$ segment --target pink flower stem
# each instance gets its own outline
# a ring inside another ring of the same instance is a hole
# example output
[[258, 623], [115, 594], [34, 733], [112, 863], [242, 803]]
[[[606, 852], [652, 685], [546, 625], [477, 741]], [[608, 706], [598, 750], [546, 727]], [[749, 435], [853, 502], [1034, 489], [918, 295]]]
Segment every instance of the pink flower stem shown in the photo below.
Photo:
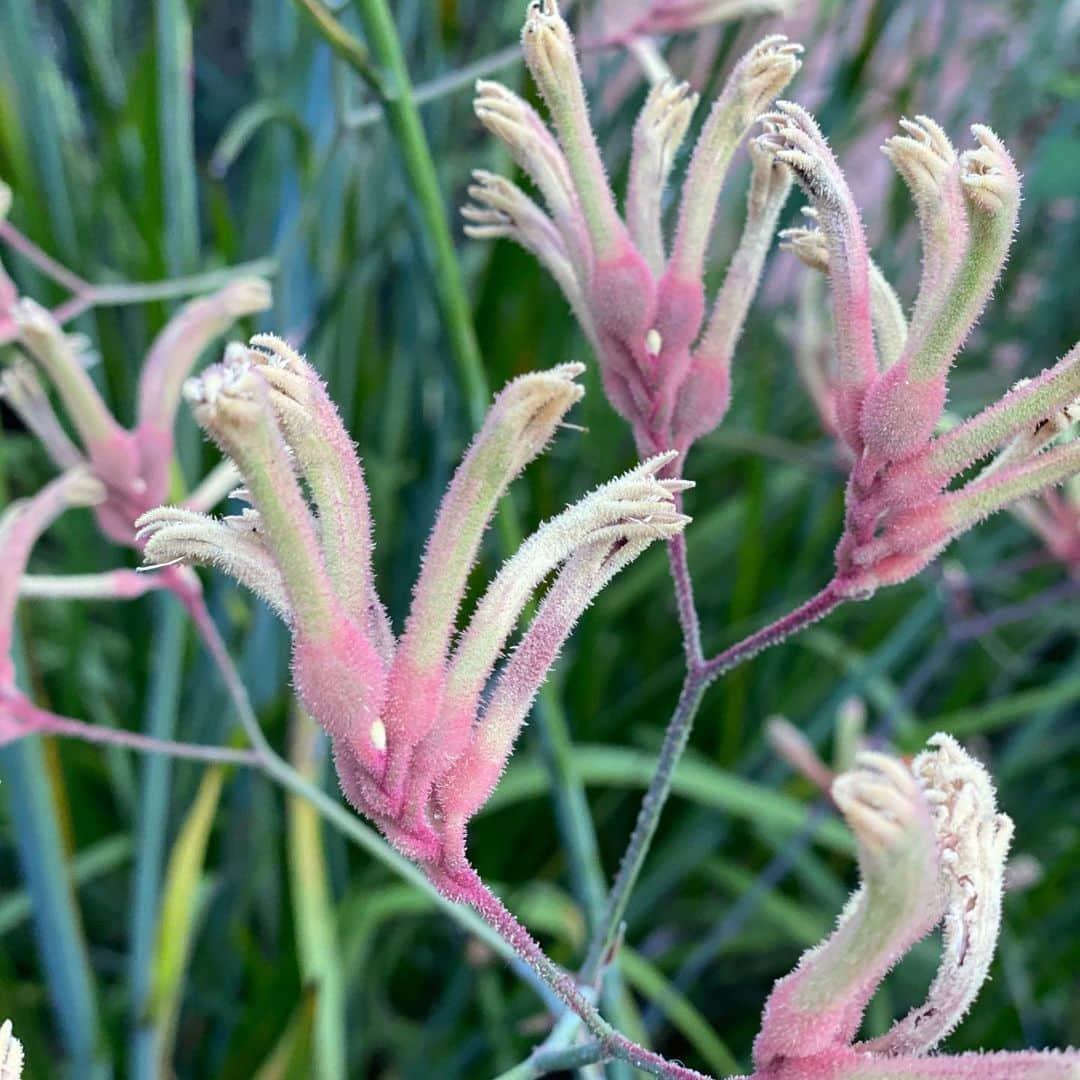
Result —
[[457, 870], [453, 876], [454, 898], [468, 904], [492, 927], [582, 1021], [599, 1042], [602, 1057], [621, 1059], [652, 1076], [677, 1080], [709, 1080], [704, 1074], [669, 1061], [631, 1041], [611, 1027], [585, 995], [574, 978], [552, 961], [500, 899], [489, 890], [473, 869]]
[[[706, 661], [700, 658], [697, 615], [694, 609], [684, 551], [673, 551], [673, 541], [668, 544], [688, 659], [687, 672], [676, 708], [669, 722], [655, 772], [643, 798], [639, 814], [608, 898], [604, 914], [591, 941], [581, 973], [582, 982], [595, 984], [617, 937], [630, 896], [642, 869], [671, 789], [675, 770], [685, 750], [696, 714], [707, 687], [718, 677], [822, 618], [842, 603], [844, 598], [832, 582], [800, 607]], [[686, 604], [693, 615], [683, 611]]]
[[823, 618], [844, 602], [845, 596], [841, 594], [834, 582], [830, 582], [825, 588], [798, 608], [718, 654], [703, 664], [699, 672], [707, 685], [722, 675], [764, 651]]
[[0, 239], [52, 280], [73, 293], [80, 294], [93, 289], [90, 284], [46, 253], [7, 220], [0, 220]]
[[261, 761], [275, 755], [264, 735], [246, 689], [204, 600], [200, 587], [178, 567], [167, 567], [161, 573], [170, 577], [167, 586], [180, 600], [196, 628], [204, 645], [220, 674], [236, 710], [242, 726], [252, 746], [254, 756]]
[[256, 767], [261, 763], [258, 754], [249, 750], [187, 743], [171, 740], [164, 740], [121, 729], [105, 727], [62, 716], [40, 708], [21, 697], [8, 702], [8, 707], [14, 716], [28, 725], [34, 734], [76, 738], [88, 743], [114, 745], [146, 753], [158, 753], [189, 760]]
[[678, 533], [667, 542], [670, 570], [673, 581], [688, 670], [694, 670], [704, 663], [701, 639], [699, 618], [694, 598], [692, 578], [689, 570], [685, 537], [683, 533]]

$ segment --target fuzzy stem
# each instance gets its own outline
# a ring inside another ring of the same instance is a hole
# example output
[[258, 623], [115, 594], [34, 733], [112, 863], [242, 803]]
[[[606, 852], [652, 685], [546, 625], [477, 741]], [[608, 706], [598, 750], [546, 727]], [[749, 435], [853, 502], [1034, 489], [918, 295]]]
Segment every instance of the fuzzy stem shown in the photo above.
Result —
[[22, 697], [9, 701], [8, 707], [14, 716], [30, 726], [29, 734], [75, 738], [88, 743], [118, 746], [149, 754], [165, 754], [180, 759], [255, 767], [259, 765], [259, 755], [251, 750], [197, 744], [153, 737], [122, 729], [106, 727], [66, 717], [38, 707]]
[[528, 931], [493, 893], [483, 883], [477, 874], [471, 868], [456, 872], [453, 883], [456, 890], [460, 890], [460, 899], [470, 905], [554, 991], [582, 1020], [588, 1029], [598, 1040], [603, 1054], [625, 1061], [652, 1076], [677, 1080], [709, 1080], [702, 1073], [676, 1064], [638, 1045], [619, 1033], [604, 1020], [573, 978], [550, 960]]
[[83, 293], [92, 289], [89, 283], [60, 263], [35, 244], [9, 221], [0, 219], [0, 239], [53, 281], [76, 294]]
[[[69, 290], [73, 295], [50, 312], [58, 324], [65, 325], [91, 308], [127, 306], [162, 300], [178, 299], [211, 291], [236, 278], [251, 276], [271, 276], [276, 272], [277, 264], [274, 258], [264, 258], [218, 270], [155, 281], [112, 284], [95, 284], [86, 281], [43, 251], [9, 221], [1, 220], [0, 225], [0, 239], [56, 283]], [[15, 336], [13, 327], [0, 329], [0, 346], [9, 343]]]
[[[688, 564], [685, 533], [678, 533], [667, 542], [670, 571], [673, 582], [688, 668], [693, 668], [702, 664], [704, 659], [702, 647], [699, 616], [695, 604], [692, 579]], [[681, 511], [681, 499], [677, 499], [676, 504]]]
[[768, 648], [779, 643], [829, 614], [846, 599], [834, 582], [830, 582], [825, 588], [798, 608], [718, 654], [703, 665], [702, 674], [707, 684]]
[[241, 677], [229, 653], [226, 645], [207, 607], [200, 589], [192, 587], [190, 580], [184, 580], [181, 567], [170, 567], [161, 572], [167, 579], [167, 585], [179, 599], [192, 621], [207, 651], [219, 672], [256, 757], [265, 760], [273, 751], [262, 730]]
[[[599, 973], [606, 955], [617, 934], [631, 894], [642, 869], [672, 787], [675, 770], [685, 750], [696, 714], [707, 687], [718, 677], [822, 618], [842, 603], [844, 599], [832, 583], [798, 608], [706, 661], [700, 659], [690, 662], [677, 706], [669, 722], [655, 772], [643, 798], [639, 814], [608, 898], [604, 917], [591, 941], [582, 972], [582, 980], [590, 984]], [[689, 576], [676, 551], [671, 553], [672, 565], [682, 615], [683, 590], [689, 588]], [[697, 616], [694, 610], [683, 626], [696, 627]], [[692, 647], [692, 636], [687, 643], [688, 656]]]
[[675, 770], [685, 750], [696, 714], [707, 686], [700, 662], [689, 666], [676, 708], [669, 721], [660, 755], [652, 778], [644, 796], [632, 834], [623, 855], [605, 907], [604, 916], [591, 941], [581, 975], [583, 982], [592, 983], [600, 974], [605, 958], [617, 936], [632, 892], [642, 869], [671, 789]]

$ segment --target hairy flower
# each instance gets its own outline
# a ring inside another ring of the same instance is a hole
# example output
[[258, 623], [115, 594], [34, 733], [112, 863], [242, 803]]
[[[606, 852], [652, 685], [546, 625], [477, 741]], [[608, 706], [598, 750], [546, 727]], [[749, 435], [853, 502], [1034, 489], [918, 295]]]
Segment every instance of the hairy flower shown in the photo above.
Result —
[[755, 151], [747, 215], [742, 237], [708, 319], [703, 273], [718, 200], [732, 155], [756, 117], [788, 85], [799, 67], [801, 47], [776, 34], [763, 40], [739, 60], [701, 131], [684, 181], [675, 232], [668, 251], [663, 228], [663, 194], [698, 100], [686, 85], [664, 82], [652, 88], [635, 126], [625, 216], [619, 215], [590, 122], [586, 97], [572, 37], [555, 0], [531, 3], [522, 38], [525, 60], [547, 106], [554, 134], [531, 106], [499, 83], [478, 82], [475, 113], [535, 184], [546, 210], [509, 181], [480, 171], [468, 193], [474, 202], [463, 211], [469, 236], [511, 238], [536, 255], [558, 283], [598, 357], [606, 393], [616, 410], [631, 423], [642, 455], [673, 448], [683, 451], [720, 422], [729, 405], [731, 361], [790, 182], [788, 170]]
[[[218, 566], [271, 603], [291, 627], [294, 683], [302, 703], [330, 735], [341, 785], [349, 801], [452, 896], [471, 873], [465, 858], [465, 826], [493, 790], [539, 687], [575, 623], [604, 584], [649, 545], [679, 532], [689, 519], [675, 509], [675, 496], [687, 483], [657, 478], [674, 454], [660, 454], [590, 494], [535, 531], [492, 581], [465, 628], [459, 631], [461, 607], [483, 535], [510, 481], [544, 448], [581, 392], [578, 364], [516, 378], [501, 391], [448, 487], [432, 529], [404, 630], [395, 636], [379, 599], [371, 570], [372, 535], [367, 489], [354, 447], [316, 371], [284, 341], [267, 334], [226, 350], [224, 362], [188, 382], [184, 392], [200, 425], [238, 465], [252, 509], [223, 521], [169, 506], [148, 512], [137, 523], [148, 563], [190, 562]], [[533, 595], [549, 582], [539, 609], [509, 659], [499, 662]]]
[[[33, 545], [45, 529], [70, 506], [91, 506], [103, 534], [120, 545], [141, 549], [133, 522], [167, 497], [174, 449], [173, 429], [182, 384], [207, 346], [239, 318], [270, 307], [270, 285], [258, 278], [237, 279], [212, 294], [184, 304], [153, 342], [138, 383], [137, 422], [131, 430], [122, 426], [109, 410], [85, 366], [79, 339], [64, 332], [54, 315], [31, 298], [21, 297], [0, 266], [0, 323], [8, 320], [24, 353], [0, 373], [0, 396], [39, 442], [63, 474], [31, 499], [8, 507], [0, 520], [4, 557], [0, 572], [0, 743], [48, 726], [50, 714], [34, 709], [15, 686], [11, 649], [15, 604], [19, 596], [130, 599], [158, 586], [171, 588], [190, 610], [200, 603], [197, 578], [189, 571], [169, 573], [155, 582], [127, 570], [65, 577], [33, 578], [25, 573]], [[214, 506], [235, 484], [237, 473], [229, 462], [210, 473], [185, 503], [193, 512]], [[76, 438], [71, 438], [51, 403], [46, 384], [53, 386]], [[7, 188], [0, 184], [0, 218], [11, 196]]]
[[[862, 883], [841, 914], [836, 931], [823, 943], [805, 954], [794, 971], [778, 982], [765, 1007], [761, 1030], [754, 1046], [755, 1080], [868, 1080], [887, 1077], [1004, 1080], [1063, 1080], [1080, 1075], [1080, 1055], [1073, 1051], [929, 1056], [965, 1015], [986, 978], [998, 935], [1006, 857], [1012, 833], [1012, 820], [997, 810], [993, 784], [987, 771], [948, 735], [937, 734], [909, 766], [889, 755], [863, 751], [857, 755], [853, 768], [834, 779], [831, 795], [855, 834]], [[876, 1040], [855, 1042], [863, 1012], [887, 972], [919, 940], [940, 923], [944, 926], [941, 963], [925, 1001]]]
[[[827, 273], [833, 298], [836, 363], [829, 373], [809, 364], [812, 389], [823, 419], [845, 445], [853, 466], [848, 486], [845, 531], [837, 550], [837, 575], [833, 586], [839, 595], [859, 597], [917, 574], [954, 538], [990, 514], [1064, 482], [1080, 472], [1080, 442], [1054, 441], [1072, 421], [1071, 405], [1080, 397], [1080, 344], [1037, 377], [1016, 386], [999, 401], [945, 433], [934, 435], [944, 413], [950, 368], [988, 300], [1008, 253], [1020, 203], [1020, 177], [1002, 142], [986, 126], [973, 126], [977, 147], [957, 156], [941, 127], [926, 116], [903, 122], [904, 133], [889, 140], [884, 149], [913, 194], [924, 247], [923, 278], [908, 321], [892, 289], [871, 263], [858, 213], [842, 173], [811, 115], [795, 104], [782, 103], [764, 117], [759, 146], [789, 167], [810, 199], [817, 229], [788, 230], [785, 244], [812, 268]], [[992, 465], [956, 488], [952, 481], [1004, 446]]]

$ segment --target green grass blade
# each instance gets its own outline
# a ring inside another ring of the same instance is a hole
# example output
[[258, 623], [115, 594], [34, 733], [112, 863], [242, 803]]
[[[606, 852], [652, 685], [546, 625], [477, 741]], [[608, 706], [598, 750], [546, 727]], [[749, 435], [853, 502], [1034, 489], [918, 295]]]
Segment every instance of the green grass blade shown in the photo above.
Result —
[[[99, 1007], [80, 914], [74, 891], [72, 869], [62, 833], [42, 740], [31, 736], [0, 750], [0, 767], [22, 873], [32, 905], [35, 936], [49, 988], [57, 1029], [67, 1062], [75, 1076], [93, 1078], [109, 1075], [101, 1035]], [[14, 654], [17, 672], [23, 665], [16, 634]]]
[[[689, 755], [682, 760], [675, 773], [672, 791], [694, 803], [760, 824], [792, 831], [804, 827], [807, 811], [805, 803], [767, 787], [749, 781]], [[613, 745], [576, 745], [575, 762], [580, 776], [589, 785], [635, 788], [647, 787], [656, 764], [653, 756], [646, 752]], [[484, 813], [542, 794], [547, 784], [546, 773], [537, 762], [520, 759], [511, 763], [493, 796], [485, 807]], [[848, 854], [854, 850], [850, 834], [839, 821], [824, 818], [814, 831], [814, 839], [829, 849]]]
[[[149, 1008], [159, 892], [168, 825], [172, 762], [166, 755], [150, 755], [142, 760], [135, 847], [136, 857], [132, 894], [129, 948], [129, 987], [132, 1018], [129, 1070], [133, 1080], [153, 1080], [157, 1075], [154, 1021]], [[158, 738], [171, 738], [175, 733], [185, 637], [185, 616], [170, 596], [154, 597], [155, 626], [152, 647], [155, 660], [148, 695], [146, 733]]]
[[172, 1050], [181, 1007], [185, 974], [207, 895], [203, 873], [207, 847], [226, 773], [224, 766], [214, 766], [205, 772], [194, 802], [183, 823], [170, 855], [162, 896], [161, 912], [157, 930], [149, 1008], [157, 1034], [156, 1047], [160, 1076], [171, 1073]]
[[[320, 1078], [335, 1080], [346, 1076], [345, 1000], [340, 951], [337, 940], [335, 907], [328, 872], [322, 826], [318, 813], [308, 801], [296, 795], [287, 797], [289, 875], [300, 971], [305, 984], [317, 990], [314, 1066]], [[302, 774], [316, 782], [318, 729], [310, 718], [298, 711], [293, 720], [293, 763]]]

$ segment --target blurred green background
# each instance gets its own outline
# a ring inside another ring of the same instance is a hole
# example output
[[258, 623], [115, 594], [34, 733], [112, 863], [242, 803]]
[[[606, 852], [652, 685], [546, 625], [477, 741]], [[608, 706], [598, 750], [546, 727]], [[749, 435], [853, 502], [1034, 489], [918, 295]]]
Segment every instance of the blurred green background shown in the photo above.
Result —
[[[518, 1062], [548, 1029], [544, 1005], [530, 988], [418, 893], [255, 773], [228, 772], [219, 794], [203, 768], [72, 743], [34, 740], [0, 751], [0, 1007], [26, 1045], [29, 1075], [488, 1077]], [[90, 282], [150, 281], [272, 256], [275, 308], [258, 326], [297, 338], [324, 374], [363, 455], [374, 502], [379, 587], [399, 626], [437, 501], [472, 431], [467, 401], [438, 310], [422, 227], [389, 132], [369, 94], [287, 0], [4, 0], [0, 24], [0, 174], [14, 189], [13, 223]], [[865, 700], [870, 726], [912, 752], [932, 730], [956, 731], [989, 760], [1016, 831], [1015, 852], [1038, 861], [1035, 883], [1009, 894], [993, 975], [951, 1049], [1080, 1044], [1080, 620], [1075, 589], [1020, 524], [1003, 515], [967, 536], [917, 580], [847, 609], [728, 676], [708, 693], [691, 742], [692, 767], [671, 803], [628, 915], [626, 972], [640, 1034], [665, 1054], [710, 1072], [744, 1066], [770, 984], [830, 928], [855, 877], [850, 851], [837, 831], [807, 836], [814, 791], [771, 756], [761, 737], [764, 717], [786, 714], [827, 753], [837, 708], [852, 695]], [[961, 356], [950, 408], [970, 411], [1059, 356], [1079, 338], [1080, 7], [1046, 0], [803, 0], [790, 16], [717, 28], [671, 42], [669, 60], [713, 94], [732, 59], [768, 27], [804, 41], [809, 61], [787, 94], [813, 108], [852, 179], [878, 262], [910, 301], [919, 266], [910, 203], [876, 149], [901, 114], [930, 113], [964, 146], [971, 121], [988, 122], [1005, 140], [1026, 176], [1021, 228], [998, 299]], [[734, 405], [722, 428], [692, 450], [689, 552], [710, 653], [792, 607], [826, 582], [841, 521], [843, 482], [792, 366], [795, 303], [801, 272], [792, 256], [774, 253], [736, 361]], [[605, 878], [614, 872], [681, 681], [683, 659], [665, 557], [654, 549], [617, 580], [587, 614], [553, 676], [588, 797]], [[120, 604], [26, 603], [19, 611], [27, 674], [41, 701], [71, 716], [204, 742], [228, 741], [236, 727], [216, 672], [168, 598]], [[513, 500], [529, 527], [634, 461], [631, 436], [604, 400], [588, 349], [556, 288], [532, 258], [509, 244], [458, 243], [489, 384], [571, 359], [588, 360], [587, 395], [548, 453], [514, 487]], [[422, 108], [454, 236], [470, 168], [509, 165], [471, 116], [468, 66], [495, 56], [500, 79], [525, 85], [512, 50], [525, 4], [459, 0], [394, 0], [391, 7], [413, 83], [438, 91]], [[583, 888], [552, 801], [539, 724], [532, 724], [495, 799], [472, 829], [474, 863], [561, 963], [576, 964], [584, 940]], [[270, 614], [213, 573], [207, 591], [272, 742], [286, 748], [290, 709], [286, 633]], [[130, 420], [140, 358], [171, 310], [163, 303], [96, 311], [76, 323], [102, 357], [94, 373], [121, 419]], [[622, 54], [592, 54], [586, 65], [596, 124], [620, 193], [631, 126], [645, 86]], [[38, 547], [33, 567], [58, 574], [124, 565], [132, 557], [101, 540], [86, 513], [68, 515]], [[0, 455], [0, 504], [34, 491], [51, 475], [45, 457], [5, 410]], [[927, 942], [893, 974], [866, 1021], [877, 1030], [925, 989], [938, 954]], [[192, 856], [186, 917], [165, 923], [168, 957], [155, 950], [165, 861], [179, 850]], [[743, 220], [746, 163], [740, 156], [723, 197], [713, 266], [717, 283]], [[179, 450], [189, 484], [216, 458], [184, 416]], [[23, 291], [50, 305], [63, 297], [13, 253], [0, 254]], [[494, 531], [478, 583], [499, 564]], [[357, 13], [345, 2], [339, 17], [359, 35]]]

